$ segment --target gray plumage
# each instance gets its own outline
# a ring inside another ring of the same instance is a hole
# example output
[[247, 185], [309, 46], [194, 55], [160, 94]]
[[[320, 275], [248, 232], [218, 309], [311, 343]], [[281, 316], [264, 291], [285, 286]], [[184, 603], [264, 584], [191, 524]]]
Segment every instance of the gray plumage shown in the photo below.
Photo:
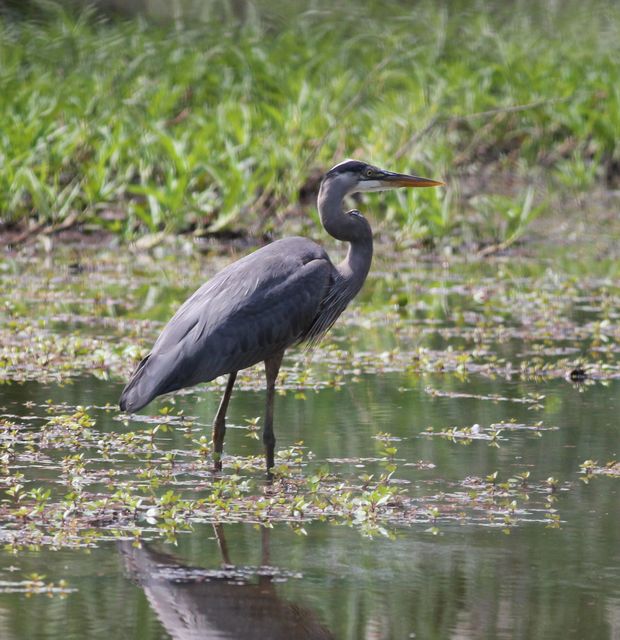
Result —
[[[374, 191], [404, 186], [434, 186], [441, 183], [423, 178], [388, 172], [359, 161], [349, 160], [337, 165], [324, 176], [318, 196], [318, 209], [324, 229], [335, 238], [350, 243], [347, 257], [335, 266], [323, 248], [311, 240], [300, 237], [285, 238], [260, 249], [226, 267], [200, 288], [184, 303], [163, 330], [150, 353], [138, 366], [121, 395], [120, 406], [122, 411], [136, 412], [158, 396], [229, 373], [229, 384], [214, 423], [214, 440], [217, 454], [221, 454], [225, 414], [237, 371], [265, 360], [267, 370], [268, 402], [264, 436], [267, 452], [267, 467], [273, 466], [273, 389], [283, 353], [289, 347], [304, 340], [314, 342], [322, 337], [358, 292], [366, 278], [372, 259], [373, 246], [371, 226], [357, 210], [343, 212], [342, 203], [346, 195], [359, 191]], [[222, 467], [217, 458], [216, 467]]]
[[158, 338], [151, 352], [142, 362], [123, 393], [121, 404], [122, 410], [137, 411], [157, 396], [215, 378], [221, 375], [249, 367], [304, 338], [317, 317], [322, 302], [334, 285], [335, 269], [324, 250], [312, 241], [298, 236], [277, 241], [226, 267], [200, 288], [183, 304]]

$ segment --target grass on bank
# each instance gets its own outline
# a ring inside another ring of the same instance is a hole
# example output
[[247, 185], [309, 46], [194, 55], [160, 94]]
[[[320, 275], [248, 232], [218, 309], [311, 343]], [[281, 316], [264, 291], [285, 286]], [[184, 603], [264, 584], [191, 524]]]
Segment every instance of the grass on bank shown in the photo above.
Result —
[[225, 230], [272, 231], [289, 214], [312, 211], [317, 176], [334, 162], [350, 155], [392, 168], [448, 179], [448, 189], [394, 193], [384, 199], [386, 217], [414, 237], [472, 236], [487, 240], [511, 241], [541, 212], [528, 185], [545, 174], [557, 189], [580, 193], [599, 183], [618, 184], [620, 169], [620, 10], [614, 1], [547, 3], [433, 2], [314, 2], [311, 9], [276, 12], [274, 2], [258, 3], [237, 23], [230, 12], [215, 11], [225, 3], [210, 1], [209, 21], [154, 23], [138, 18], [105, 17], [89, 9], [74, 13], [53, 2], [39, 2], [27, 16], [4, 13], [0, 21], [0, 221], [5, 228], [34, 220], [40, 224], [93, 223], [128, 237], [148, 231]]

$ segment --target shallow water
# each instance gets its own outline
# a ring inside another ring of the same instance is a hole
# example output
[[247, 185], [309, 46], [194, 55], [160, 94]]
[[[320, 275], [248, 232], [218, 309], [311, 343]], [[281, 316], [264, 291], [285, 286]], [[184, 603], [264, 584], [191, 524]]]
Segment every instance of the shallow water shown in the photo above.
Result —
[[[437, 514], [403, 522], [387, 521], [372, 532], [351, 522], [297, 518], [297, 523], [274, 522], [272, 529], [245, 523], [195, 524], [190, 532], [178, 533], [176, 545], [166, 544], [156, 530], [144, 530], [142, 547], [107, 536], [85, 548], [39, 546], [0, 554], [0, 635], [3, 639], [196, 638], [431, 638], [616, 639], [620, 637], [620, 515], [617, 477], [582, 472], [584, 460], [596, 461], [598, 469], [619, 457], [620, 380], [616, 380], [617, 286], [596, 273], [595, 294], [604, 286], [612, 302], [602, 311], [600, 299], [585, 300], [570, 311], [572, 325], [561, 328], [569, 335], [483, 339], [481, 343], [512, 364], [520, 363], [534, 344], [544, 361], [556, 362], [542, 350], [579, 345], [579, 361], [588, 362], [593, 344], [570, 332], [606, 316], [605, 365], [581, 385], [562, 376], [497, 375], [485, 368], [479, 373], [451, 369], [433, 373], [403, 364], [389, 350], [402, 345], [401, 355], [420, 343], [430, 350], [471, 345], [469, 329], [485, 326], [466, 313], [488, 317], [501, 311], [502, 291], [512, 289], [493, 273], [499, 269], [520, 280], [522, 297], [507, 311], [506, 325], [515, 327], [514, 318], [529, 294], [527, 265], [503, 261], [500, 267], [462, 265], [448, 269], [432, 265], [392, 278], [375, 278], [333, 339], [336, 346], [368, 351], [368, 361], [385, 363], [378, 371], [337, 351], [327, 351], [338, 367], [321, 361], [313, 365], [314, 385], [300, 383], [298, 360], [290, 360], [287, 378], [292, 387], [276, 399], [276, 433], [280, 450], [303, 440], [308, 457], [301, 472], [306, 475], [323, 466], [349, 482], [365, 474], [377, 477], [385, 468], [383, 433], [395, 448], [393, 481], [423, 511], [437, 504]], [[0, 414], [18, 424], [28, 420], [34, 433], [60, 408], [47, 408], [64, 402], [66, 414], [83, 405], [102, 434], [141, 428], [140, 422], [119, 420], [117, 410], [102, 408], [117, 401], [123, 383], [118, 375], [102, 381], [82, 371], [58, 384], [42, 374], [40, 381], [16, 368], [23, 382], [0, 385]], [[79, 332], [113, 341], [136, 325], [118, 326], [132, 318], [166, 318], [170, 299], [138, 286], [131, 304], [81, 300], [53, 303], [53, 282], [46, 295], [54, 315], [45, 326], [55, 335]], [[260, 442], [248, 437], [247, 421], [263, 413], [260, 379], [247, 378], [233, 394], [225, 450], [225, 474], [237, 459], [260, 454]], [[20, 463], [25, 485], [57, 488], [62, 482], [59, 460], [68, 453], [69, 444], [43, 459]], [[219, 402], [219, 389], [212, 387], [177, 397], [174, 409], [208, 426]], [[510, 498], [472, 507], [466, 497], [476, 483], [500, 483], [516, 477], [524, 478]], [[43, 315], [40, 287], [24, 282], [23, 302], [34, 317]], [[399, 316], [386, 301], [402, 292], [425, 303]], [[79, 278], [79, 285], [106, 288], [110, 264]], [[161, 448], [177, 452], [188, 446], [181, 429], [162, 435]], [[556, 291], [542, 291], [555, 311], [563, 297], [575, 297], [562, 280]], [[30, 266], [11, 266], [39, 278], [47, 267], [34, 261]], [[429, 335], [427, 327], [462, 328], [462, 335]], [[453, 427], [474, 438], [436, 435]], [[61, 364], [38, 364], [45, 373], [58, 373]], [[147, 344], [158, 328], [146, 326], [142, 339]], [[67, 275], [57, 287], [60, 296], [74, 276]], [[495, 438], [488, 437], [491, 424], [504, 424]], [[253, 478], [260, 490], [261, 471], [243, 471]], [[2, 529], [4, 541], [16, 526], [13, 520]], [[163, 401], [142, 412], [156, 415]], [[374, 321], [389, 309], [388, 324]], [[36, 579], [55, 587], [35, 589]], [[167, 289], [182, 297], [174, 283]]]
[[[157, 578], [162, 566], [147, 556], [154, 550], [173, 555], [178, 566], [217, 571], [224, 562], [210, 526], [202, 525], [179, 537], [177, 548], [159, 543], [129, 553], [146, 556], [133, 561], [142, 567], [132, 572], [119, 544], [105, 543], [93, 551], [63, 550], [1, 555], [1, 579], [9, 581], [42, 572], [48, 581], [67, 580], [73, 590], [63, 598], [0, 593], [2, 638], [106, 638], [112, 633], [128, 638], [291, 637], [287, 626], [277, 635], [265, 636], [265, 617], [300, 616], [320, 624], [335, 638], [480, 637], [531, 638], [616, 638], [619, 632], [620, 582], [618, 534], [620, 522], [616, 479], [595, 478], [586, 485], [577, 478], [578, 465], [587, 458], [606, 460], [617, 456], [620, 384], [590, 386], [582, 391], [562, 380], [545, 385], [545, 421], [559, 428], [538, 438], [526, 433], [514, 433], [496, 449], [483, 440], [464, 447], [442, 439], [420, 437], [421, 430], [432, 425], [490, 423], [506, 417], [506, 404], [474, 399], [432, 398], [421, 389], [426, 383], [441, 388], [441, 378], [417, 379], [411, 391], [394, 391], [413, 382], [404, 375], [368, 377], [339, 391], [323, 390], [299, 400], [290, 395], [278, 399], [279, 442], [284, 448], [302, 437], [319, 460], [372, 455], [374, 433], [388, 431], [398, 438], [398, 458], [433, 461], [435, 469], [400, 468], [398, 478], [411, 481], [413, 493], [443, 490], [465, 476], [482, 476], [497, 470], [504, 476], [530, 469], [532, 482], [552, 475], [571, 486], [560, 493], [557, 503], [562, 527], [548, 529], [532, 515], [507, 535], [498, 526], [474, 526], [467, 522], [441, 525], [436, 536], [421, 525], [394, 529], [395, 539], [363, 537], [355, 528], [319, 523], [306, 524], [306, 537], [281, 524], [261, 532], [250, 525], [223, 525], [229, 561], [242, 570], [242, 586], [236, 577], [205, 579], [191, 570], [179, 581]], [[113, 401], [121, 387], [83, 378], [68, 388], [32, 383], [2, 389], [2, 404], [11, 412], [18, 411], [24, 398], [36, 401], [53, 398], [85, 403]], [[261, 393], [238, 391], [229, 416], [234, 424], [261, 411]], [[469, 380], [461, 385], [468, 393], [518, 395], [527, 391], [527, 385]], [[231, 428], [226, 446], [237, 454], [256, 452], [257, 444]], [[213, 410], [215, 398], [187, 402], [187, 409], [207, 421]], [[261, 564], [268, 564], [276, 574], [273, 583], [256, 575]], [[528, 420], [527, 407], [510, 406], [510, 417]], [[201, 613], [197, 624], [186, 622], [192, 611]], [[219, 613], [210, 611], [212, 599], [218, 602]], [[247, 625], [229, 621], [229, 617], [246, 619]]]

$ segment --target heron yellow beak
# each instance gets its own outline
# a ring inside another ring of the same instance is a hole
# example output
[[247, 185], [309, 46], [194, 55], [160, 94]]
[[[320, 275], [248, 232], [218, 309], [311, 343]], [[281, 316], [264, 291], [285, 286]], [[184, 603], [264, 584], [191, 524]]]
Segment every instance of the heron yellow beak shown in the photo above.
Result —
[[402, 187], [428, 187], [445, 186], [444, 182], [417, 176], [405, 174], [386, 172], [381, 178], [382, 180], [389, 184], [389, 186]]

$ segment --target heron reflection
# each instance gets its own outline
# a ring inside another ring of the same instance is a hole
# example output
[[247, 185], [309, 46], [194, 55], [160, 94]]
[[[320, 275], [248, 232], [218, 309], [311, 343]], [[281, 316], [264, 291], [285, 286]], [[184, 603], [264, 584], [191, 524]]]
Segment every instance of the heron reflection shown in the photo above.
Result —
[[151, 606], [164, 628], [174, 640], [223, 640], [227, 639], [244, 640], [256, 639], [267, 640], [324, 640], [333, 638], [331, 632], [323, 626], [314, 612], [278, 596], [274, 577], [278, 572], [269, 566], [269, 529], [262, 529], [262, 567], [258, 576], [231, 564], [223, 529], [217, 525], [216, 533], [223, 562], [222, 569], [212, 570], [187, 565], [169, 553], [156, 550], [146, 543], [139, 549], [128, 541], [119, 542], [119, 547], [125, 567], [130, 576], [144, 591]]

